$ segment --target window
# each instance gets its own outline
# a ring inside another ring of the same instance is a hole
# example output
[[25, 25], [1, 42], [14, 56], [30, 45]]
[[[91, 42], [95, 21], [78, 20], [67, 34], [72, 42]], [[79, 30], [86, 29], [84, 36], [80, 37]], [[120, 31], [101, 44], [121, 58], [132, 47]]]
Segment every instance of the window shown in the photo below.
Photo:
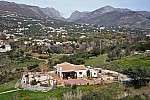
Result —
[[80, 76], [82, 73], [83, 72], [79, 72]]
[[107, 80], [110, 80], [110, 78], [107, 78]]
[[28, 77], [30, 75], [25, 75], [25, 77]]
[[99, 74], [100, 73], [103, 71], [99, 70]]

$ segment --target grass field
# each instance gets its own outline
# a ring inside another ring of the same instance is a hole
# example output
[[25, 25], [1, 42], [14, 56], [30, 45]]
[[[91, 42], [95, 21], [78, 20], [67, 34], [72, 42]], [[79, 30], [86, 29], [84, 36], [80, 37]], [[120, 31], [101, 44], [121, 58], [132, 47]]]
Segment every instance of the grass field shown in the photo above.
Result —
[[118, 95], [122, 93], [123, 89], [122, 85], [116, 84], [110, 84], [106, 86], [102, 85], [92, 86], [79, 86], [75, 89], [74, 89], [67, 87], [63, 88], [65, 87], [60, 87], [45, 93], [41, 92], [37, 92], [27, 91], [23, 90], [11, 93], [7, 93], [7, 94], [0, 95], [0, 100], [13, 100], [11, 99], [18, 100], [43, 100], [41, 99], [46, 100], [51, 100], [53, 98], [55, 100], [62, 100], [63, 96], [63, 94], [67, 93], [68, 92], [74, 91], [75, 92], [80, 91], [84, 94], [90, 94], [94, 93], [98, 95], [98, 93], [101, 93], [101, 95], [107, 95], [112, 97], [112, 95]]
[[0, 92], [8, 91], [9, 90], [15, 89], [15, 85], [17, 81], [18, 80], [14, 80], [7, 83], [3, 83], [5, 84], [0, 85]]
[[54, 90], [52, 90], [48, 92], [35, 92], [24, 90], [16, 91], [18, 92], [9, 93], [1, 95], [0, 96], [0, 100], [13, 100], [11, 99], [18, 100], [50, 100], [50, 98], [57, 98], [57, 100], [60, 100], [62, 96], [62, 94], [70, 90], [70, 88], [63, 88], [61, 87]]
[[147, 69], [147, 71], [150, 71], [150, 57], [146, 57], [143, 55], [136, 55], [125, 57], [121, 59], [112, 61], [113, 62], [106, 62], [107, 56], [108, 55], [100, 55], [100, 56], [86, 60], [86, 63], [84, 64], [89, 65], [95, 67], [100, 67], [106, 69], [117, 71], [120, 71], [118, 72], [126, 70], [130, 68], [136, 68], [141, 67]]
[[30, 66], [38, 64], [38, 65], [45, 62], [43, 61], [45, 60], [41, 61], [43, 60], [39, 60], [32, 58], [28, 59], [23, 59], [22, 61], [18, 60], [15, 60], [11, 62], [11, 66], [13, 66], [17, 68], [21, 68]]
[[89, 65], [94, 67], [102, 65], [106, 63], [107, 55], [105, 53], [104, 55], [100, 55], [96, 57], [92, 58], [89, 59], [85, 61], [85, 65]]
[[[65, 99], [63, 95], [70, 94], [66, 96], [68, 97], [66, 98], [71, 98], [75, 96], [75, 98], [78, 98], [80, 96], [82, 97], [82, 100], [116, 100], [116, 98], [125, 98], [127, 98], [123, 100], [150, 100], [149, 99], [150, 97], [148, 96], [149, 94], [149, 87], [144, 87], [140, 89], [128, 88], [124, 89], [126, 88], [122, 85], [118, 83], [115, 83], [111, 84], [103, 85], [85, 86], [77, 86], [76, 88], [64, 87], [60, 87], [55, 89], [48, 92], [36, 92], [24, 90], [22, 90], [15, 92], [5, 94], [1, 94], [0, 96], [0, 100], [76, 100], [78, 99]], [[128, 93], [131, 93], [129, 97], [127, 97], [123, 94], [128, 91]], [[79, 91], [82, 95], [79, 95], [78, 96]], [[73, 95], [69, 93], [74, 93]], [[146, 93], [145, 94], [145, 95], [142, 94]], [[124, 99], [120, 99], [122, 100]], [[143, 99], [144, 98], [146, 99]]]
[[113, 67], [118, 70], [125, 70], [130, 68], [134, 68], [132, 69], [140, 67], [147, 69], [149, 72], [150, 70], [150, 57], [146, 57], [143, 55], [133, 55], [135, 56], [131, 56], [123, 58], [120, 60], [113, 61], [112, 63], [114, 66]]

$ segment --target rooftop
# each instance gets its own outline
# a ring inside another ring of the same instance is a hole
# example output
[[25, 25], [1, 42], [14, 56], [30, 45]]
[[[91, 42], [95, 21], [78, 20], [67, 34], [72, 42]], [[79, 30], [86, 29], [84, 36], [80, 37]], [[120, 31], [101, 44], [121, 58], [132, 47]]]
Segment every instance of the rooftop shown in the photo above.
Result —
[[85, 70], [87, 68], [83, 65], [77, 65], [71, 64], [67, 62], [63, 62], [65, 63], [58, 64], [56, 65], [62, 68], [62, 71], [74, 71], [81, 70]]

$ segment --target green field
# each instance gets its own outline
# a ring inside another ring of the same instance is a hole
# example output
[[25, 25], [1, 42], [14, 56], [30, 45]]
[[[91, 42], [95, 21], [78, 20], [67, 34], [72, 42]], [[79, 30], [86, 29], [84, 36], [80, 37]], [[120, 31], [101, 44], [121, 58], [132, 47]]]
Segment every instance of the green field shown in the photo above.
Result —
[[94, 67], [99, 66], [100, 66], [106, 63], [107, 55], [105, 53], [104, 55], [100, 55], [96, 57], [88, 59], [85, 61], [85, 65], [89, 65]]
[[21, 60], [14, 60], [11, 62], [11, 66], [13, 66], [17, 68], [21, 68], [30, 66], [34, 65], [38, 65], [45, 62], [43, 61], [45, 60], [41, 61], [43, 60], [39, 60], [32, 58], [28, 59], [24, 59], [20, 61]]
[[7, 83], [3, 83], [5, 84], [0, 85], [0, 92], [8, 91], [9, 90], [15, 89], [15, 85], [17, 81], [18, 80], [14, 80]]
[[63, 95], [70, 92], [73, 92], [79, 94], [76, 92], [81, 91], [83, 97], [89, 95], [93, 98], [93, 93], [97, 95], [100, 93], [100, 95], [105, 97], [107, 94], [109, 98], [112, 97], [114, 96], [112, 95], [118, 95], [122, 94], [123, 88], [123, 86], [119, 84], [110, 84], [106, 86], [102, 85], [94, 86], [79, 86], [75, 89], [64, 87], [60, 87], [45, 93], [43, 92], [39, 92], [25, 91], [23, 90], [11, 93], [7, 93], [7, 94], [0, 95], [0, 100], [13, 100], [11, 99], [18, 100], [43, 100], [41, 99], [46, 100], [51, 100], [53, 98], [55, 100], [62, 100], [64, 98]]
[[21, 90], [16, 92], [4, 94], [2, 95], [0, 95], [0, 100], [11, 100], [15, 98], [15, 100], [19, 100], [17, 99], [22, 100], [27, 100], [25, 99], [30, 100], [43, 100], [41, 99], [45, 100], [49, 100], [51, 98], [56, 98], [60, 99], [61, 95], [68, 89], [63, 88], [65, 89], [61, 88], [58, 88], [52, 91], [46, 92], [48, 93], [40, 92], [36, 92]]
[[133, 55], [135, 56], [131, 56], [120, 59], [122, 60], [117, 60], [112, 63], [117, 64], [123, 67], [129, 67], [127, 68], [134, 66], [138, 65], [136, 66], [140, 65], [138, 66], [148, 67], [146, 68], [150, 67], [150, 57], [146, 57], [143, 55]]
[[150, 57], [146, 57], [143, 55], [133, 55], [135, 56], [131, 56], [120, 59], [122, 60], [117, 60], [110, 63], [114, 66], [112, 66], [114, 70], [122, 71], [125, 70], [132, 68], [133, 69], [142, 68], [148, 70], [146, 71], [150, 71]]
[[[122, 85], [118, 83], [112, 83], [114, 84], [109, 84], [89, 86], [77, 86], [76, 88], [66, 87], [59, 87], [55, 89], [48, 92], [36, 92], [24, 90], [22, 90], [15, 92], [3, 94], [0, 94], [0, 100], [101, 100], [115, 100], [118, 98], [126, 98], [124, 99], [119, 99], [122, 100], [149, 100], [150, 97], [148, 96], [149, 92], [149, 85], [148, 87], [144, 87], [140, 89], [128, 88], [126, 88]], [[126, 92], [130, 93], [130, 96], [126, 97], [127, 96], [124, 96], [125, 91]], [[78, 99], [78, 98], [82, 98], [83, 99]], [[145, 95], [142, 94], [146, 93], [145, 94]]]
[[100, 55], [94, 58], [93, 58], [86, 60], [85, 64], [88, 65], [95, 67], [100, 67], [106, 69], [117, 71], [120, 71], [118, 72], [126, 70], [130, 68], [134, 68], [132, 69], [140, 67], [141, 69], [141, 67], [147, 70], [148, 71], [150, 71], [150, 57], [147, 57], [142, 54], [143, 55], [135, 55], [122, 58], [118, 60], [115, 60], [111, 62], [106, 62], [107, 56], [108, 55]]

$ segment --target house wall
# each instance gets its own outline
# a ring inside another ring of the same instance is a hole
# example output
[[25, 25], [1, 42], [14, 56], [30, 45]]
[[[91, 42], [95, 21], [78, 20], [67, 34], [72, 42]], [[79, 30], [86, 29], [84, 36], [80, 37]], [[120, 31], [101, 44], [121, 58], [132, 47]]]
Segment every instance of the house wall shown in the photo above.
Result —
[[5, 45], [5, 47], [6, 51], [10, 51], [11, 50], [11, 46], [9, 45]]
[[30, 85], [31, 81], [35, 80], [38, 81], [39, 81], [44, 84], [49, 84], [49, 81], [48, 80], [52, 81], [51, 80], [49, 75], [42, 75], [44, 74], [40, 75], [42, 74], [36, 75], [29, 74], [29, 75], [28, 79], [27, 77], [24, 77], [28, 74], [24, 74], [22, 77], [21, 84], [28, 84], [28, 81]]
[[35, 79], [34, 75], [29, 75], [29, 84]]
[[[79, 70], [75, 71], [77, 74], [77, 78], [80, 78], [87, 77], [87, 70], [90, 70], [90, 74], [92, 78], [97, 78], [98, 76], [98, 71], [100, 70], [92, 69], [93, 68], [89, 69], [88, 68], [84, 70]], [[62, 70], [62, 68], [58, 66], [55, 66], [58, 76], [61, 78], [63, 77]]]
[[21, 82], [21, 84], [28, 84], [30, 80], [30, 79], [24, 76], [26, 75], [25, 73], [22, 77]]
[[23, 76], [21, 82], [21, 84], [27, 84], [27, 80], [23, 74]]
[[98, 77], [98, 71], [93, 69], [88, 69], [90, 70], [90, 74], [92, 78], [94, 78]]
[[60, 78], [63, 78], [62, 69], [62, 67], [56, 66], [56, 70], [57, 74]]

